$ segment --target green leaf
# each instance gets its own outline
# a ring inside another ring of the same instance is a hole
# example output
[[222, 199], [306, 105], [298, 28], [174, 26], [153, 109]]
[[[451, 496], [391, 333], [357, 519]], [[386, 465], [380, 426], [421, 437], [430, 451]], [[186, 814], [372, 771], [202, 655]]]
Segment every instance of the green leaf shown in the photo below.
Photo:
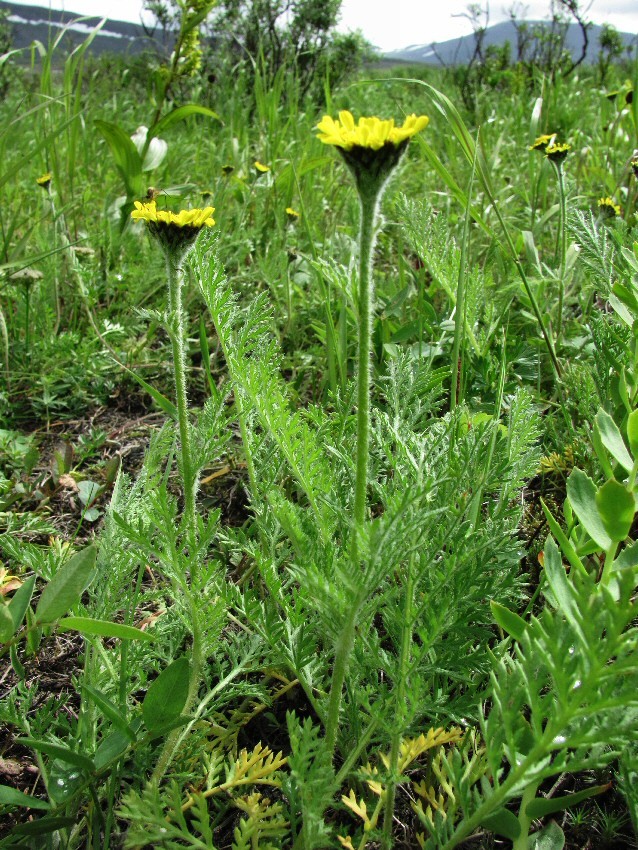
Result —
[[563, 850], [565, 843], [565, 836], [560, 826], [552, 821], [546, 827], [539, 832], [530, 836], [528, 840], [528, 846], [529, 850]]
[[89, 480], [84, 480], [77, 483], [78, 491], [78, 497], [83, 506], [90, 506], [100, 494], [102, 489], [101, 485], [96, 482]]
[[174, 109], [158, 121], [154, 126], [149, 129], [147, 138], [150, 139], [161, 134], [170, 127], [179, 122], [194, 114], [200, 114], [221, 121], [219, 115], [209, 108], [195, 104], [187, 104]]
[[142, 712], [145, 724], [150, 729], [170, 723], [179, 716], [186, 703], [188, 693], [190, 677], [190, 667], [188, 659], [184, 656], [172, 663], [153, 681], [148, 690], [142, 704]]
[[124, 366], [125, 371], [134, 378], [140, 385], [153, 399], [160, 408], [174, 421], [178, 421], [177, 407], [167, 398], [149, 384], [140, 376], [133, 371]]
[[0, 805], [23, 806], [33, 809], [50, 810], [50, 804], [46, 801], [31, 796], [9, 786], [4, 785], [0, 785]]
[[596, 502], [596, 488], [594, 482], [580, 469], [574, 468], [567, 481], [567, 495], [574, 512], [589, 535], [603, 550], [608, 551], [612, 541], [605, 528], [599, 513]]
[[121, 175], [126, 187], [128, 198], [142, 196], [142, 161], [135, 145], [131, 139], [118, 125], [100, 120], [95, 120], [95, 126], [107, 142], [114, 158], [116, 166]]
[[89, 697], [100, 709], [106, 718], [110, 720], [116, 728], [120, 731], [132, 742], [136, 740], [136, 735], [133, 729], [129, 725], [126, 718], [117, 706], [102, 693], [98, 690], [88, 685], [83, 685], [82, 689]]
[[26, 642], [27, 650], [27, 654], [33, 656], [37, 651], [41, 643], [42, 635], [42, 629], [37, 626], [35, 620], [35, 615], [31, 606], [29, 606], [27, 610], [26, 622], [27, 626]]
[[15, 627], [13, 618], [8, 605], [1, 601], [0, 602], [0, 643], [5, 644], [9, 642], [15, 633]]
[[68, 611], [79, 599], [90, 582], [95, 566], [97, 551], [96, 547], [92, 545], [76, 553], [60, 568], [43, 590], [35, 614], [37, 624], [52, 623]]
[[128, 735], [118, 730], [117, 730], [106, 736], [100, 743], [95, 750], [94, 760], [97, 771], [101, 771], [104, 767], [119, 757], [129, 748], [131, 741]]
[[595, 418], [595, 427], [598, 431], [605, 447], [616, 461], [624, 468], [627, 473], [631, 472], [633, 465], [633, 461], [626, 447], [620, 431], [613, 419], [606, 411], [600, 409]]
[[10, 612], [13, 620], [14, 632], [18, 630], [24, 618], [30, 603], [37, 577], [33, 575], [23, 583], [19, 589], [14, 594], [8, 606]]
[[552, 537], [548, 536], [544, 549], [544, 568], [548, 583], [558, 606], [570, 623], [574, 624], [578, 623], [578, 610], [571, 585], [569, 584], [558, 547]]
[[571, 542], [556, 520], [547, 506], [541, 498], [541, 505], [549, 526], [551, 533], [558, 543], [564, 556], [566, 557], [572, 567], [582, 575], [588, 575], [583, 564]]
[[118, 638], [124, 640], [142, 640], [149, 642], [155, 640], [153, 635], [132, 626], [84, 617], [71, 616], [62, 619], [58, 624], [58, 630], [63, 632], [73, 630], [89, 636], [98, 636]]
[[54, 805], [58, 807], [65, 803], [76, 794], [76, 792], [86, 783], [86, 773], [74, 765], [71, 765], [59, 759], [55, 759], [50, 766], [48, 783], [47, 785], [49, 796]]
[[561, 797], [553, 798], [536, 798], [528, 804], [525, 810], [525, 814], [531, 818], [542, 818], [550, 814], [564, 810], [588, 798], [606, 792], [611, 786], [611, 782], [603, 785], [595, 786], [585, 789], [579, 792]]
[[638, 541], [624, 548], [617, 557], [614, 562], [614, 570], [632, 569], [638, 566]]
[[26, 737], [16, 738], [16, 742], [69, 764], [73, 765], [90, 773], [94, 772], [94, 764], [92, 760], [86, 756], [71, 750], [61, 745], [37, 739]]
[[193, 719], [187, 715], [179, 715], [167, 723], [152, 727], [139, 741], [142, 746], [149, 742], [166, 737], [172, 730], [188, 724]]
[[482, 821], [481, 825], [489, 830], [514, 842], [520, 835], [520, 823], [514, 814], [505, 808], [502, 808]]
[[638, 410], [634, 410], [628, 417], [627, 424], [627, 435], [630, 449], [634, 457], [638, 459]]
[[58, 830], [77, 825], [77, 819], [73, 817], [45, 817], [33, 822], [21, 824], [12, 829], [11, 834], [24, 835], [38, 835], [47, 834]]
[[605, 530], [613, 542], [622, 542], [627, 536], [631, 528], [635, 513], [635, 503], [634, 496], [621, 484], [614, 479], [610, 479], [596, 492], [596, 504]]
[[491, 599], [490, 604], [493, 617], [499, 626], [507, 633], [520, 642], [527, 628], [527, 623], [517, 614], [501, 604]]

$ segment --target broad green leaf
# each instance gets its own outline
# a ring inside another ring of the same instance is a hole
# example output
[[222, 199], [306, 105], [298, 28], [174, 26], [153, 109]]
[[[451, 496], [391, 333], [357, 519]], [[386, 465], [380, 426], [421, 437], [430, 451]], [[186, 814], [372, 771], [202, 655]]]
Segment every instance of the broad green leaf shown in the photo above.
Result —
[[98, 497], [102, 488], [101, 485], [96, 482], [89, 480], [84, 480], [77, 483], [78, 491], [78, 497], [83, 506], [90, 506], [93, 501]]
[[638, 459], [638, 410], [634, 410], [628, 417], [627, 424], [627, 435], [630, 449], [635, 458]]
[[107, 142], [114, 158], [116, 166], [121, 175], [126, 187], [128, 198], [142, 196], [142, 161], [133, 141], [120, 127], [115, 124], [96, 119], [95, 125]]
[[613, 542], [622, 542], [627, 536], [631, 528], [635, 513], [635, 503], [634, 496], [621, 484], [614, 479], [610, 479], [596, 492], [596, 504], [605, 530]]
[[614, 561], [614, 570], [619, 569], [631, 569], [638, 566], [638, 542], [634, 542], [632, 545], [625, 547]]
[[522, 639], [527, 627], [527, 623], [517, 614], [493, 599], [490, 603], [492, 614], [498, 625], [507, 633], [513, 637], [518, 641]]
[[4, 785], [0, 785], [0, 805], [22, 806], [34, 809], [46, 810], [50, 809], [50, 804], [46, 801], [31, 796], [9, 786]]
[[9, 642], [15, 633], [15, 627], [13, 618], [9, 609], [9, 606], [0, 600], [0, 643], [5, 644]]
[[129, 725], [126, 718], [119, 708], [100, 691], [88, 685], [83, 685], [82, 689], [88, 696], [101, 710], [105, 717], [111, 720], [114, 726], [126, 736], [131, 741], [136, 741], [136, 735], [133, 729]]
[[571, 566], [583, 575], [587, 575], [586, 569], [571, 542], [558, 523], [542, 499], [541, 500], [541, 505], [549, 526], [551, 533], [558, 543], [564, 556], [567, 558]]
[[9, 611], [13, 619], [14, 631], [17, 631], [23, 620], [30, 603], [34, 588], [36, 579], [35, 574], [23, 583], [19, 589], [14, 594], [8, 606]]
[[56, 807], [65, 803], [86, 783], [86, 773], [74, 765], [69, 764], [59, 759], [55, 759], [52, 763], [49, 770], [48, 791], [49, 797]]
[[568, 620], [573, 624], [577, 622], [578, 611], [571, 585], [568, 581], [559, 550], [552, 537], [548, 536], [544, 549], [544, 569], [549, 586], [560, 609]]
[[615, 460], [624, 468], [627, 473], [631, 472], [633, 465], [633, 461], [625, 445], [620, 431], [611, 416], [605, 411], [600, 409], [595, 418], [595, 426], [598, 430], [604, 446], [610, 453]]
[[190, 722], [192, 718], [186, 715], [179, 715], [171, 720], [170, 722], [151, 728], [140, 740], [141, 745], [144, 745], [148, 742], [163, 738], [165, 738], [172, 730], [185, 725]]
[[63, 632], [73, 630], [91, 636], [113, 637], [125, 640], [143, 640], [149, 642], [155, 639], [153, 635], [132, 626], [84, 617], [64, 617], [58, 624], [58, 630]]
[[66, 613], [79, 599], [91, 580], [95, 565], [97, 550], [95, 546], [91, 545], [72, 556], [57, 572], [43, 590], [35, 614], [37, 624], [52, 623]]
[[107, 765], [119, 757], [127, 750], [131, 743], [129, 736], [118, 730], [116, 730], [105, 737], [96, 748], [94, 759], [96, 770], [100, 771]]
[[184, 656], [171, 663], [151, 684], [142, 703], [142, 713], [146, 726], [150, 729], [170, 723], [179, 716], [185, 705], [188, 694], [190, 675], [190, 667], [188, 659]]
[[41, 740], [28, 737], [21, 737], [16, 739], [16, 742], [69, 764], [73, 765], [90, 773], [94, 773], [94, 763], [90, 758], [61, 745]]
[[24, 835], [38, 835], [47, 834], [62, 829], [75, 826], [77, 825], [77, 818], [73, 817], [44, 817], [35, 821], [18, 825], [12, 829], [11, 834]]
[[194, 114], [200, 114], [221, 121], [219, 115], [209, 108], [195, 104], [186, 104], [175, 108], [161, 119], [152, 127], [148, 130], [148, 138], [150, 139], [159, 135], [173, 125], [181, 121]]
[[525, 812], [528, 817], [534, 818], [542, 818], [550, 814], [564, 810], [588, 798], [606, 792], [611, 786], [611, 782], [607, 784], [591, 787], [575, 793], [561, 797], [543, 798], [536, 798], [527, 805]]
[[551, 821], [546, 827], [539, 832], [530, 836], [528, 840], [528, 846], [529, 850], [563, 850], [565, 843], [565, 837], [561, 828], [555, 821]]
[[482, 821], [481, 825], [489, 830], [514, 842], [520, 835], [520, 823], [514, 814], [505, 808], [502, 808]]
[[607, 551], [612, 543], [611, 539], [605, 528], [599, 513], [596, 502], [596, 488], [594, 482], [580, 469], [574, 468], [567, 481], [567, 495], [574, 512], [589, 535], [603, 550]]

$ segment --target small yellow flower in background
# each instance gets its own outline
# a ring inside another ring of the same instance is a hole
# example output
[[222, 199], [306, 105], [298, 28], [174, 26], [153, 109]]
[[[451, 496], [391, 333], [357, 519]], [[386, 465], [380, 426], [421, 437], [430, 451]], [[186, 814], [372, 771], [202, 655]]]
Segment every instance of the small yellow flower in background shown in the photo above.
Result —
[[52, 180], [52, 173], [48, 172], [37, 178], [36, 183], [43, 188], [46, 189], [48, 188]]
[[235, 170], [233, 165], [227, 164], [221, 167], [222, 173], [226, 176], [230, 175]]
[[135, 209], [130, 213], [133, 220], [146, 222], [150, 233], [160, 244], [167, 257], [179, 261], [194, 244], [202, 228], [211, 227], [216, 223], [212, 217], [214, 210], [213, 206], [208, 206], [203, 209], [197, 208], [186, 210], [182, 210], [178, 213], [157, 209], [156, 202], [153, 200], [147, 203], [135, 202]]
[[401, 127], [395, 126], [394, 119], [384, 120], [374, 117], [361, 117], [356, 125], [352, 115], [349, 111], [344, 110], [339, 113], [339, 118], [336, 122], [331, 116], [324, 116], [317, 126], [319, 140], [323, 143], [333, 145], [348, 151], [355, 147], [368, 148], [374, 150], [378, 150], [389, 144], [398, 146], [405, 142], [428, 125], [429, 118], [423, 115], [418, 117], [414, 114], [407, 117]]
[[545, 148], [545, 156], [553, 162], [558, 164], [562, 162], [571, 148], [569, 144], [563, 143], [565, 144], [552, 143]]
[[254, 164], [255, 169], [260, 173], [266, 173], [271, 171], [270, 167], [258, 161], [255, 161]]
[[295, 210], [291, 207], [287, 207], [285, 211], [288, 217], [291, 221], [294, 220], [299, 219], [301, 214], [297, 211]]
[[633, 171], [634, 175], [638, 178], [638, 150], [634, 150], [634, 152], [630, 160], [630, 165]]
[[544, 152], [546, 148], [552, 144], [555, 140], [557, 134], [547, 134], [539, 136], [529, 148], [530, 151], [534, 150]]
[[611, 197], [607, 196], [599, 199], [597, 203], [599, 211], [604, 217], [612, 218], [621, 216], [622, 212], [620, 205], [616, 204]]

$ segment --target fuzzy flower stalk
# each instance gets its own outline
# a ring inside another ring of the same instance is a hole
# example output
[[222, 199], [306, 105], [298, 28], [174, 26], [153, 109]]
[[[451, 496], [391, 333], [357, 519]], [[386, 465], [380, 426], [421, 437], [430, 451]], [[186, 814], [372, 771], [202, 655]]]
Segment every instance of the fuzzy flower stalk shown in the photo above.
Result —
[[158, 209], [155, 200], [144, 204], [136, 200], [135, 209], [131, 214], [132, 219], [144, 221], [150, 233], [159, 245], [165, 257], [168, 287], [168, 328], [172, 343], [175, 390], [180, 436], [181, 466], [184, 488], [184, 509], [192, 544], [196, 527], [196, 509], [195, 505], [197, 481], [196, 471], [193, 467], [189, 426], [186, 381], [186, 364], [184, 346], [184, 314], [182, 302], [183, 275], [181, 265], [186, 255], [194, 244], [202, 228], [213, 226], [215, 222], [212, 217], [213, 208], [183, 210], [178, 213]]
[[[360, 201], [359, 269], [357, 384], [357, 443], [353, 525], [350, 552], [353, 571], [360, 569], [360, 544], [366, 517], [366, 495], [368, 480], [368, 461], [370, 437], [371, 334], [374, 311], [373, 257], [379, 206], [387, 182], [400, 161], [412, 137], [428, 125], [428, 116], [410, 115], [401, 126], [396, 126], [394, 120], [382, 120], [377, 117], [363, 117], [356, 123], [350, 111], [340, 111], [338, 121], [326, 115], [317, 126], [319, 140], [325, 144], [335, 146], [353, 175]], [[353, 604], [345, 622], [337, 645], [331, 685], [326, 726], [326, 739], [330, 751], [334, 752], [338, 727], [343, 685], [354, 642], [356, 620], [361, 603]]]
[[[203, 662], [202, 635], [197, 606], [193, 595], [197, 590], [198, 581], [196, 500], [198, 472], [193, 463], [187, 394], [187, 373], [184, 341], [185, 333], [185, 318], [182, 300], [183, 276], [181, 265], [203, 228], [214, 226], [213, 208], [183, 210], [177, 213], [158, 209], [155, 200], [144, 204], [137, 201], [131, 215], [133, 220], [145, 222], [149, 232], [161, 249], [166, 263], [168, 292], [167, 328], [172, 346], [175, 392], [180, 442], [180, 464], [184, 493], [184, 511], [189, 551], [192, 553], [190, 569], [190, 583], [186, 594], [189, 598], [193, 639], [189, 691], [184, 713], [188, 713], [196, 697], [201, 677]], [[174, 730], [167, 738], [152, 777], [158, 783], [168, 768], [176, 748], [179, 730]]]
[[560, 223], [559, 234], [560, 256], [558, 306], [557, 326], [556, 335], [556, 342], [560, 344], [562, 333], [563, 309], [565, 289], [567, 247], [566, 218], [566, 196], [563, 171], [563, 163], [572, 147], [566, 143], [559, 143], [557, 139], [557, 133], [539, 136], [529, 148], [529, 150], [544, 153], [545, 157], [551, 162], [555, 169], [558, 181], [560, 205]]

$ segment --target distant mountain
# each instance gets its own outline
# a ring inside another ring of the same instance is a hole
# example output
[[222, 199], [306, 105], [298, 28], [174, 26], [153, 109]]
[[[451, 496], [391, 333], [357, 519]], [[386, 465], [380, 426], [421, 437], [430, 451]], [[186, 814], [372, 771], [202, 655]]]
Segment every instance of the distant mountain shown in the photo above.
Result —
[[[58, 11], [38, 6], [17, 4], [0, 0], [0, 10], [7, 10], [9, 14], [8, 20], [12, 28], [12, 39], [14, 48], [28, 47], [35, 39], [46, 45], [58, 36], [63, 29], [68, 26], [61, 45], [62, 50], [69, 50], [82, 43], [102, 18], [96, 17], [85, 18], [80, 22], [74, 23], [82, 16], [78, 13]], [[160, 34], [155, 37], [146, 33], [142, 25], [108, 19], [91, 44], [91, 52], [98, 53], [138, 54], [145, 50], [162, 48], [162, 40]]]
[[[413, 44], [401, 50], [392, 51], [384, 54], [383, 58], [389, 60], [432, 65], [443, 65], [468, 64], [474, 52], [475, 40], [473, 34], [435, 44]], [[502, 46], [508, 41], [512, 47], [512, 57], [516, 56], [517, 33], [512, 21], [506, 21], [487, 27], [483, 44], [484, 50], [490, 46]], [[582, 34], [578, 26], [573, 23], [567, 28], [566, 46], [576, 60], [581, 54], [583, 42]], [[603, 27], [593, 24], [589, 31], [589, 42], [586, 61], [591, 62], [595, 61], [599, 51], [599, 37]], [[619, 33], [625, 47], [635, 47], [638, 43], [638, 36], [630, 33]], [[546, 21], [526, 21], [529, 30], [550, 26]]]

